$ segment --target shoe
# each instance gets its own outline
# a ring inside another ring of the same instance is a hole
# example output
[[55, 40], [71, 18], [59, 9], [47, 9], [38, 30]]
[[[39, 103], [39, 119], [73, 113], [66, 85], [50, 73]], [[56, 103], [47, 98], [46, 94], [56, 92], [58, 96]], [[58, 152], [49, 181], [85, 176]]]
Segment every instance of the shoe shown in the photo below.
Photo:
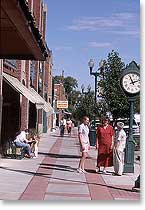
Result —
[[113, 176], [122, 176], [120, 174], [113, 172], [115, 173], [112, 173]]
[[25, 153], [24, 158], [31, 158], [31, 156], [27, 154], [26, 155]]
[[107, 174], [106, 170], [103, 170], [102, 172], [103, 174]]
[[83, 173], [87, 173], [87, 171], [86, 171], [82, 169], [81, 169]]
[[82, 169], [80, 168], [78, 168], [77, 171], [79, 173], [83, 173]]
[[101, 172], [100, 168], [96, 168], [95, 172], [96, 170], [96, 173], [101, 173]]
[[77, 171], [79, 173], [87, 173], [84, 169], [78, 168]]

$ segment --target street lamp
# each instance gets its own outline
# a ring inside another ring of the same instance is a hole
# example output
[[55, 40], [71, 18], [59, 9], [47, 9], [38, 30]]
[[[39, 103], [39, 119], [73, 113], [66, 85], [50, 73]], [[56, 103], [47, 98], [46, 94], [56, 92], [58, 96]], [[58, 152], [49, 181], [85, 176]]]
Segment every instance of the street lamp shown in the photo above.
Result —
[[96, 106], [97, 98], [97, 77], [99, 76], [100, 72], [100, 71], [104, 65], [104, 60], [101, 60], [99, 63], [99, 68], [95, 71], [97, 72], [92, 72], [94, 66], [94, 62], [93, 59], [90, 59], [88, 63], [88, 65], [90, 69], [90, 75], [93, 75], [95, 78], [95, 92], [94, 103]]
[[88, 63], [88, 65], [90, 69], [90, 75], [93, 75], [95, 78], [95, 90], [94, 105], [94, 116], [93, 114], [94, 120], [93, 119], [94, 124], [93, 122], [92, 127], [90, 130], [89, 137], [90, 141], [90, 145], [92, 146], [96, 145], [96, 128], [95, 130], [96, 124], [96, 115], [95, 117], [96, 113], [95, 110], [96, 110], [97, 94], [97, 77], [99, 76], [100, 72], [100, 68], [104, 67], [103, 66], [103, 64], [102, 60], [99, 64], [99, 67], [96, 72], [93, 72], [94, 63], [93, 59], [90, 59]]

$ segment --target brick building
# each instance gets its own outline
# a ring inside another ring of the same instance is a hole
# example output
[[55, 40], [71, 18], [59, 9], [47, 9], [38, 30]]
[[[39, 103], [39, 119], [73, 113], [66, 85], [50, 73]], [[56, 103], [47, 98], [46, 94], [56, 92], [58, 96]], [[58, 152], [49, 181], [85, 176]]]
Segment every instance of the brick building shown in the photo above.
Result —
[[59, 123], [62, 117], [64, 117], [64, 110], [66, 109], [62, 108], [58, 108], [57, 105], [57, 101], [63, 101], [61, 102], [66, 101], [67, 101], [67, 96], [65, 92], [65, 89], [63, 85], [63, 82], [61, 82], [57, 84], [54, 84], [54, 91], [55, 105], [56, 121], [56, 126], [59, 126]]
[[53, 109], [51, 105], [52, 103], [52, 53], [47, 46], [45, 41], [46, 27], [46, 21], [47, 9], [42, 0], [10, 0], [2, 0], [1, 5], [0, 17], [1, 21], [0, 30], [0, 43], [1, 47], [0, 56], [0, 114], [0, 153], [4, 152], [8, 139], [12, 137], [18, 130], [28, 128], [35, 128], [41, 132], [45, 132], [52, 127], [52, 117]]

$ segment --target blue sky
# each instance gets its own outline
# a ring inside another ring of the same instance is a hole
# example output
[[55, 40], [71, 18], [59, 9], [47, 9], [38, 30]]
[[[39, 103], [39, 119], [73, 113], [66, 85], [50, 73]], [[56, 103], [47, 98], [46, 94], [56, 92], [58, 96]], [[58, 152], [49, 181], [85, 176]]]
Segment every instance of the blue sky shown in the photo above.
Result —
[[86, 89], [89, 84], [94, 88], [94, 78], [89, 73], [88, 62], [91, 57], [95, 60], [94, 72], [96, 71], [101, 59], [106, 59], [111, 50], [117, 51], [124, 62], [127, 64], [134, 60], [138, 63], [140, 63], [140, 45], [139, 40], [140, 22], [139, 24], [140, 16], [140, 4], [139, 0], [68, 0], [44, 0], [48, 7], [47, 22], [47, 34], [46, 39], [49, 49], [52, 50], [53, 56], [53, 75], [60, 75], [63, 69], [64, 71], [64, 76], [71, 76], [77, 79], [79, 84], [79, 89], [83, 83]]

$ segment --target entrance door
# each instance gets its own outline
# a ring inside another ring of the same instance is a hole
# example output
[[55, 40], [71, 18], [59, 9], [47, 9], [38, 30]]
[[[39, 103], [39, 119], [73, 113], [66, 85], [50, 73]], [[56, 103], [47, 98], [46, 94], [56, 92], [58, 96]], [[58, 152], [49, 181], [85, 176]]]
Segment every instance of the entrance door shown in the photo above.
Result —
[[29, 121], [28, 128], [35, 128], [36, 130], [36, 126], [37, 116], [36, 105], [30, 102], [29, 103]]

